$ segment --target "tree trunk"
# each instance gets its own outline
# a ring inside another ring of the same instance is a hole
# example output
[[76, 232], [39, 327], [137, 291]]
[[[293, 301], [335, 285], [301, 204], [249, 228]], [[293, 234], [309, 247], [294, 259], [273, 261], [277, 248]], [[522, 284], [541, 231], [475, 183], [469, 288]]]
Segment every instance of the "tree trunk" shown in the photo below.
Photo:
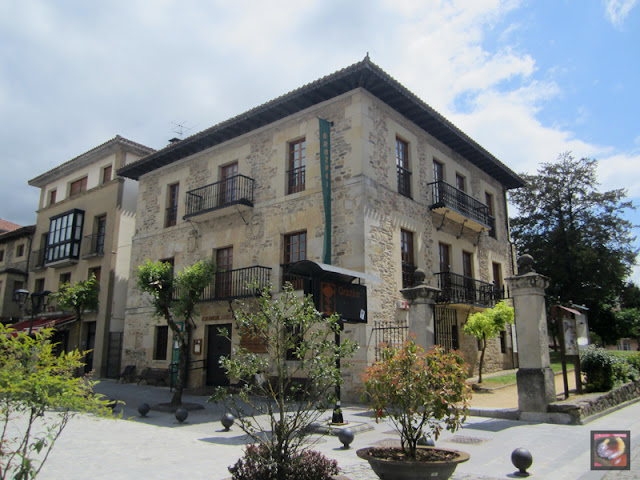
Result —
[[479, 379], [478, 383], [482, 383], [482, 371], [484, 358], [487, 344], [486, 339], [486, 335], [483, 334], [483, 338], [482, 339], [483, 345], [481, 353], [481, 355], [479, 363]]
[[182, 394], [186, 384], [187, 380], [189, 357], [189, 334], [190, 328], [187, 321], [185, 323], [185, 331], [178, 336], [179, 348], [179, 358], [176, 384], [174, 387], [174, 393], [171, 402], [171, 406], [176, 407], [180, 406], [182, 403]]

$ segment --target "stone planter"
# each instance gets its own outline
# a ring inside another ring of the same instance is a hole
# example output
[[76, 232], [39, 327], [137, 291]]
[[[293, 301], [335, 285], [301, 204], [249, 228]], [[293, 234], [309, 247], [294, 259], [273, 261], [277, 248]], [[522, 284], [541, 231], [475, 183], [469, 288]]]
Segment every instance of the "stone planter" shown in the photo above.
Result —
[[469, 460], [470, 456], [467, 452], [436, 447], [417, 447], [420, 449], [428, 449], [455, 453], [457, 458], [447, 461], [409, 461], [395, 460], [373, 457], [370, 453], [375, 447], [367, 447], [356, 451], [357, 455], [361, 458], [368, 461], [371, 467], [378, 477], [383, 480], [417, 480], [436, 479], [440, 480], [450, 478], [453, 474], [458, 464]]

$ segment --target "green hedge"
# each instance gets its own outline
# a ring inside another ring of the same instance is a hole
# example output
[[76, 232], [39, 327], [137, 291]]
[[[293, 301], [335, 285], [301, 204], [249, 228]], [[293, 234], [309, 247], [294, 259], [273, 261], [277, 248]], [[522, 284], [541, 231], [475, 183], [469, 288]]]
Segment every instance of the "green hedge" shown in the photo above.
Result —
[[604, 349], [591, 345], [581, 352], [581, 368], [586, 377], [586, 386], [588, 391], [608, 391], [612, 389], [617, 385], [640, 379], [640, 353], [626, 357], [619, 357]]

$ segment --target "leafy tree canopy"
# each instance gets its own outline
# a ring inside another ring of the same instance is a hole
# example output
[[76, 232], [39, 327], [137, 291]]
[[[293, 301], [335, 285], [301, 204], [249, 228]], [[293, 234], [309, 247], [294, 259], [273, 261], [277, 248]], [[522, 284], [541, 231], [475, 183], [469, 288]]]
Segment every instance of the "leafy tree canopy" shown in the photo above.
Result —
[[[154, 311], [154, 315], [165, 320], [172, 331], [178, 343], [179, 355], [176, 385], [171, 405], [176, 407], [182, 404], [182, 394], [187, 382], [188, 368], [190, 353], [189, 345], [191, 328], [195, 325], [195, 319], [198, 315], [197, 305], [204, 293], [204, 288], [213, 283], [216, 272], [216, 264], [210, 259], [199, 261], [174, 275], [173, 266], [168, 262], [152, 262], [148, 260], [136, 270], [137, 287], [143, 292], [148, 294], [150, 303]], [[179, 324], [179, 318], [184, 319], [184, 329]]]
[[590, 327], [604, 338], [610, 337], [612, 316], [606, 313], [622, 292], [638, 252], [633, 246], [632, 223], [624, 216], [627, 211], [636, 209], [632, 202], [626, 200], [626, 189], [599, 192], [596, 172], [597, 160], [584, 158], [577, 160], [568, 152], [559, 156], [555, 163], [542, 164], [536, 175], [522, 174], [528, 185], [511, 192], [510, 200], [517, 208], [519, 215], [511, 220], [511, 232], [519, 254], [528, 253], [534, 257], [536, 271], [551, 278], [551, 284], [546, 294], [559, 298], [561, 302], [572, 302], [585, 305], [589, 308]]
[[93, 394], [92, 388], [95, 382], [86, 377], [76, 377], [75, 372], [83, 365], [82, 360], [86, 352], [73, 351], [55, 355], [55, 344], [51, 343], [52, 329], [44, 329], [30, 336], [23, 332], [19, 333], [0, 324], [0, 413], [0, 480], [11, 479], [27, 480], [36, 478], [46, 461], [52, 448], [70, 419], [78, 413], [89, 413], [108, 417], [112, 411], [108, 408], [109, 401], [101, 396]]
[[514, 323], [514, 309], [506, 304], [503, 300], [493, 308], [472, 314], [463, 328], [464, 333], [471, 335], [482, 341], [482, 351], [479, 364], [479, 383], [482, 383], [482, 370], [488, 339], [494, 338], [502, 331], [506, 330], [506, 325]]

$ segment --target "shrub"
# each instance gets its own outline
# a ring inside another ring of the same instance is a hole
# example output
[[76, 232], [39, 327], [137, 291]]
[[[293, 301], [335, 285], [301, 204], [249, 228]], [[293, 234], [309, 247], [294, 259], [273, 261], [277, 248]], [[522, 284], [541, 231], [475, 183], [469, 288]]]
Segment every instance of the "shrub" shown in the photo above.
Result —
[[625, 383], [637, 380], [639, 375], [637, 370], [624, 359], [625, 358], [616, 357], [616, 361], [613, 365], [614, 379], [616, 383]]
[[329, 480], [340, 472], [336, 461], [327, 458], [319, 452], [307, 450], [294, 454], [289, 458], [289, 462], [279, 468], [278, 464], [275, 459], [271, 457], [267, 448], [264, 446], [248, 445], [244, 455], [236, 464], [228, 468], [234, 480]]
[[634, 354], [627, 357], [626, 359], [627, 363], [633, 367], [636, 371], [640, 372], [640, 352]]
[[460, 427], [466, 418], [471, 392], [470, 386], [466, 382], [466, 365], [461, 355], [455, 352], [445, 352], [440, 346], [434, 346], [426, 353], [422, 347], [411, 340], [398, 347], [386, 348], [383, 352], [383, 359], [366, 369], [364, 379], [365, 395], [377, 419], [388, 416], [400, 435], [402, 452], [410, 458], [416, 458], [417, 444], [425, 433], [437, 440], [442, 428], [454, 432]]
[[586, 375], [587, 391], [607, 391], [612, 389], [615, 381], [614, 374], [614, 368], [615, 358], [604, 349], [590, 345], [581, 354], [580, 364], [582, 372]]
[[581, 368], [586, 377], [588, 391], [608, 391], [618, 384], [634, 381], [640, 379], [640, 371], [638, 367], [640, 363], [640, 355], [637, 354], [627, 358], [619, 357], [604, 349], [593, 346], [588, 346], [581, 354]]

